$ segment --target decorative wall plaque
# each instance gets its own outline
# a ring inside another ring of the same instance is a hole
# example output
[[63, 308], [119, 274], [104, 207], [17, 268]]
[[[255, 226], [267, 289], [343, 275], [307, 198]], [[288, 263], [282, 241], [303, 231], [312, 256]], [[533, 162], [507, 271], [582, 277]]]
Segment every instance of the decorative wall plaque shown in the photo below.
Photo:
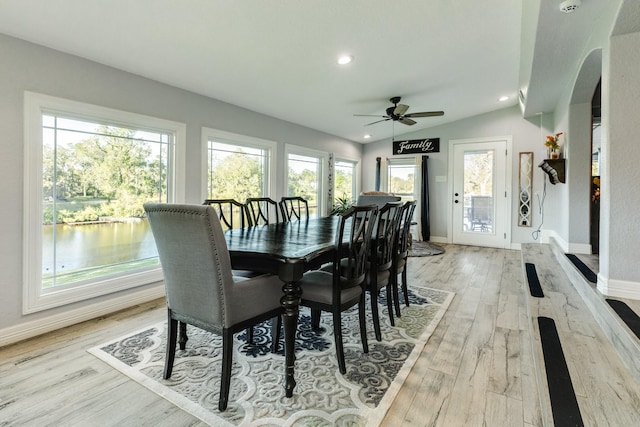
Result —
[[425, 139], [405, 140], [397, 141], [393, 141], [393, 155], [399, 155], [417, 153], [428, 153], [439, 152], [440, 138], [429, 138]]

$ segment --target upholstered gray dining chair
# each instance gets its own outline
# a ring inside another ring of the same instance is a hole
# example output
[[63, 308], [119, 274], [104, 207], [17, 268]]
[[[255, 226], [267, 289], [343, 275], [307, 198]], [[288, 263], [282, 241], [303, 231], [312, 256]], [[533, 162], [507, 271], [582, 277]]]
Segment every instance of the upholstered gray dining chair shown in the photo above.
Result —
[[411, 239], [410, 232], [411, 224], [416, 205], [416, 201], [408, 201], [403, 206], [398, 229], [398, 237], [396, 240], [396, 247], [394, 251], [395, 255], [392, 277], [392, 281], [396, 314], [399, 318], [401, 316], [399, 299], [398, 274], [402, 277], [401, 288], [403, 293], [405, 305], [409, 307], [409, 301], [407, 279], [407, 263], [409, 251], [409, 246]]
[[371, 251], [369, 259], [369, 267], [366, 278], [366, 283], [370, 298], [375, 336], [377, 341], [381, 341], [381, 332], [378, 302], [380, 291], [385, 287], [388, 313], [391, 325], [394, 325], [393, 306], [394, 295], [393, 288], [393, 264], [397, 247], [396, 242], [398, 234], [398, 226], [403, 207], [401, 202], [388, 202], [378, 212], [376, 229], [371, 245]]
[[222, 336], [222, 378], [220, 387], [219, 410], [223, 411], [227, 408], [230, 385], [233, 349], [233, 334], [263, 321], [281, 316], [283, 310], [280, 303], [282, 283], [276, 275], [264, 275], [235, 282], [232, 274], [230, 257], [218, 216], [211, 206], [197, 205], [146, 203], [144, 207], [154, 236], [164, 276], [168, 314], [168, 326], [164, 378], [170, 378], [174, 363], [179, 321], [181, 325], [180, 349], [184, 349], [186, 344], [186, 324], [191, 325]]
[[336, 232], [334, 257], [330, 271], [320, 270], [315, 270], [305, 273], [298, 283], [302, 290], [301, 305], [311, 308], [313, 329], [318, 330], [321, 311], [331, 312], [333, 316], [333, 325], [335, 344], [339, 369], [342, 374], [346, 374], [346, 367], [342, 336], [342, 326], [341, 313], [355, 305], [359, 306], [359, 318], [361, 338], [364, 352], [368, 353], [368, 347], [366, 331], [365, 284], [365, 278], [367, 266], [367, 258], [370, 250], [371, 234], [375, 224], [377, 205], [354, 206], [341, 215], [339, 225]]
[[264, 225], [272, 223], [279, 223], [281, 213], [277, 202], [269, 197], [257, 197], [255, 198], [247, 198], [245, 203], [249, 214], [252, 225]]
[[279, 203], [282, 215], [284, 221], [291, 221], [304, 219], [308, 219], [309, 217], [308, 201], [302, 197], [296, 196], [290, 196], [286, 197], [282, 197]]
[[[212, 206], [216, 212], [224, 230], [247, 227], [253, 225], [246, 205], [234, 199], [205, 199], [203, 204]], [[258, 276], [262, 273], [250, 270], [242, 270], [234, 269], [231, 274], [235, 277], [242, 277], [249, 278]], [[253, 327], [247, 328], [247, 343], [253, 343]]]

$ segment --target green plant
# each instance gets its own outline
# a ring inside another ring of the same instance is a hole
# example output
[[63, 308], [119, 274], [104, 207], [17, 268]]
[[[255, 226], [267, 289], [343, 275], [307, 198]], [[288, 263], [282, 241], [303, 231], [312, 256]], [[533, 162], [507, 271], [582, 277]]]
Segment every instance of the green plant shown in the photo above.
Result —
[[339, 197], [335, 199], [332, 209], [330, 213], [332, 215], [339, 215], [345, 212], [354, 205], [354, 201], [346, 197]]

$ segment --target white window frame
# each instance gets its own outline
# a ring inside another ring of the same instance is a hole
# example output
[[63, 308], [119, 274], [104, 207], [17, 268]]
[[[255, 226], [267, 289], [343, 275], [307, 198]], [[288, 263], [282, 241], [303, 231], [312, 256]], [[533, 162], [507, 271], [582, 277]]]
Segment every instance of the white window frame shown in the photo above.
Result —
[[[361, 183], [361, 161], [359, 160], [342, 156], [335, 156], [334, 163], [335, 165], [339, 162], [348, 162], [354, 164], [353, 190], [353, 200], [355, 201], [360, 193]], [[335, 196], [335, 177], [334, 180], [334, 198]]]
[[168, 198], [173, 203], [184, 202], [186, 125], [181, 123], [41, 94], [25, 91], [24, 96], [24, 135], [25, 139], [24, 188], [23, 305], [23, 314], [36, 312], [161, 281], [163, 277], [160, 265], [92, 279], [59, 289], [42, 290], [42, 166], [43, 132], [42, 116], [47, 113], [121, 126], [161, 131], [172, 135], [174, 144], [170, 147], [169, 166]]
[[[202, 150], [202, 186], [201, 199], [204, 200], [208, 198], [207, 192], [208, 186], [208, 174], [209, 170], [208, 159], [209, 140], [213, 139], [217, 141], [234, 145], [243, 146], [269, 151], [269, 156], [265, 170], [265, 189], [267, 193], [264, 197], [276, 198], [275, 180], [272, 175], [276, 170], [277, 152], [277, 142], [259, 138], [228, 132], [207, 127], [203, 127], [201, 132]], [[244, 204], [244, 199], [238, 201]]]
[[385, 179], [386, 187], [386, 191], [391, 191], [389, 179], [389, 170], [394, 166], [413, 166], [415, 171], [414, 176], [414, 181], [413, 186], [414, 190], [413, 195], [414, 199], [417, 200], [420, 192], [420, 165], [418, 156], [404, 156], [402, 157], [395, 157], [387, 159], [386, 168]]
[[319, 216], [326, 215], [330, 212], [329, 203], [327, 199], [327, 193], [329, 166], [329, 153], [324, 151], [316, 150], [289, 144], [285, 144], [285, 150], [284, 161], [285, 165], [284, 172], [284, 194], [287, 195], [289, 187], [288, 184], [289, 178], [288, 173], [289, 169], [288, 164], [290, 154], [309, 157], [320, 158], [320, 175], [318, 185], [318, 204], [317, 211]]

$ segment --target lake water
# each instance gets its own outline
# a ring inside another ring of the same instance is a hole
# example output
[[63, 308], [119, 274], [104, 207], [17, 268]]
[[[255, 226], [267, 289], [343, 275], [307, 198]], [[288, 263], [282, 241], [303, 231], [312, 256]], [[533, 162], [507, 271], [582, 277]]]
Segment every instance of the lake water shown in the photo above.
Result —
[[[112, 265], [134, 260], [147, 259], [157, 257], [157, 252], [152, 233], [147, 219], [137, 221], [121, 223], [106, 223], [82, 225], [73, 225], [61, 224], [54, 226], [43, 226], [43, 276], [54, 272], [54, 252], [55, 254], [55, 273], [60, 274], [75, 270]], [[54, 231], [56, 235], [56, 247], [54, 248], [53, 239]]]

